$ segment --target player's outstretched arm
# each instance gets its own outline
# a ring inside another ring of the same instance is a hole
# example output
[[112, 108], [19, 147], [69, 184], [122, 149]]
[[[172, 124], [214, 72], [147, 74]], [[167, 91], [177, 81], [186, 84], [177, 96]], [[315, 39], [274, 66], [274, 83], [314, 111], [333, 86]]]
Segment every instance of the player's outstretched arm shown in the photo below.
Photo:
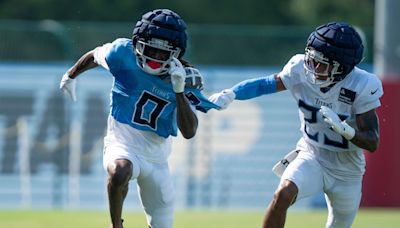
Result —
[[210, 101], [216, 104], [221, 107], [221, 110], [226, 109], [230, 104], [234, 100], [246, 100], [261, 96], [262, 95], [269, 94], [281, 91], [286, 89], [282, 81], [276, 73], [275, 75], [270, 75], [266, 77], [263, 77], [245, 80], [237, 84], [230, 89], [226, 89], [218, 93], [212, 94], [209, 98]]
[[90, 69], [98, 66], [98, 65], [94, 60], [94, 50], [92, 50], [83, 55], [66, 73], [68, 73], [69, 77], [72, 79], [76, 78], [78, 75]]
[[75, 78], [80, 74], [88, 70], [97, 66], [99, 65], [94, 61], [94, 50], [92, 50], [83, 55], [70, 69], [65, 72], [61, 80], [60, 85], [60, 89], [71, 97], [73, 101], [77, 101], [76, 94], [76, 82]]

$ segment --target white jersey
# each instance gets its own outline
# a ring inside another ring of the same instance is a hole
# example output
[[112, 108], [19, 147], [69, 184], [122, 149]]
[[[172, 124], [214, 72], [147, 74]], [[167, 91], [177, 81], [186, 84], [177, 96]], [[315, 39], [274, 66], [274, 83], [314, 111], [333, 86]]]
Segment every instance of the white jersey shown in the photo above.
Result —
[[[350, 159], [353, 164], [348, 167], [355, 171], [363, 173], [364, 171], [365, 162], [362, 150], [339, 134], [330, 129], [329, 125], [323, 121], [323, 117], [319, 112], [320, 106], [327, 106], [337, 113], [341, 119], [346, 121], [349, 125], [357, 129], [356, 122], [356, 115], [364, 113], [380, 106], [379, 98], [383, 95], [383, 91], [381, 81], [374, 75], [356, 67], [344, 79], [331, 88], [325, 93], [321, 91], [319, 87], [308, 82], [306, 78], [304, 67], [304, 55], [300, 54], [292, 57], [279, 74], [285, 87], [290, 91], [297, 102], [299, 109], [299, 114], [303, 138], [299, 144], [308, 144], [322, 153], [318, 156], [322, 163], [326, 164], [327, 168], [338, 169], [338, 166], [346, 165], [340, 163], [340, 157], [348, 155], [354, 157]], [[344, 153], [341, 155], [337, 154], [335, 158], [330, 155], [326, 155], [321, 151], [332, 152], [339, 152]], [[343, 171], [347, 171], [345, 167]], [[357, 168], [353, 167], [355, 164]]]

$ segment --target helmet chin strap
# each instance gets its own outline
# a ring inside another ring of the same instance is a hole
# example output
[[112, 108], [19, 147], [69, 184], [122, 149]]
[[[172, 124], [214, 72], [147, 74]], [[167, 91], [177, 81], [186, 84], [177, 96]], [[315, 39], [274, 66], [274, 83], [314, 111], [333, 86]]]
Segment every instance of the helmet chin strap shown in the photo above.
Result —
[[325, 83], [320, 85], [319, 88], [320, 86], [320, 91], [324, 93], [325, 93], [331, 89], [337, 82], [335, 82], [334, 77], [333, 78], [332, 73], [330, 73]]
[[326, 79], [328, 80], [321, 81], [323, 80], [314, 79], [317, 81], [321, 82], [321, 84], [318, 84], [320, 88], [326, 88], [330, 86], [331, 84], [332, 86], [333, 80], [331, 76], [330, 76]]
[[314, 72], [308, 71], [306, 68], [306, 77], [309, 82], [310, 83], [317, 86], [321, 88], [326, 88], [333, 84], [334, 79], [331, 75], [327, 77], [327, 80], [320, 80], [315, 76]]
[[328, 86], [324, 87], [320, 87], [320, 91], [324, 93], [325, 93], [331, 89], [336, 83], [337, 82], [332, 82], [334, 83], [330, 83]]

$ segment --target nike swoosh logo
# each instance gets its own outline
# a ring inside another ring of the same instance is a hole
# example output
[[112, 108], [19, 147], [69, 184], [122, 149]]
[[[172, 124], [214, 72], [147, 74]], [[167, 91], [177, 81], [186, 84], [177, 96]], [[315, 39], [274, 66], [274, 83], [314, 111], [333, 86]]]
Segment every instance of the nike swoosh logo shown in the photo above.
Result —
[[374, 95], [378, 90], [377, 88], [375, 91], [371, 91], [371, 95]]

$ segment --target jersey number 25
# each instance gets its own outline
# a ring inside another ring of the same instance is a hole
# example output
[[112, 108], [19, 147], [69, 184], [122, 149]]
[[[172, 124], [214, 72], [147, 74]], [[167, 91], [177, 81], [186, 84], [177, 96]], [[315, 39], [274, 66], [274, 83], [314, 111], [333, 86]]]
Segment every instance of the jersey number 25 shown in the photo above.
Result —
[[[304, 131], [310, 139], [315, 141], [318, 142], [319, 140], [319, 133], [321, 132], [316, 132], [314, 135], [310, 134], [307, 130], [307, 126], [310, 124], [316, 124], [318, 120], [317, 115], [319, 111], [320, 108], [318, 108], [311, 106], [307, 104], [301, 100], [299, 100], [299, 104], [298, 105], [300, 110], [303, 112], [304, 116], [305, 125], [304, 126]], [[341, 138], [342, 138], [341, 142], [330, 139], [326, 134], [323, 134], [323, 142], [325, 145], [332, 146], [344, 149], [348, 149], [348, 140], [346, 140], [342, 135]], [[340, 115], [339, 114], [339, 118], [343, 120], [347, 117]], [[306, 118], [306, 116], [308, 116], [311, 118]]]

